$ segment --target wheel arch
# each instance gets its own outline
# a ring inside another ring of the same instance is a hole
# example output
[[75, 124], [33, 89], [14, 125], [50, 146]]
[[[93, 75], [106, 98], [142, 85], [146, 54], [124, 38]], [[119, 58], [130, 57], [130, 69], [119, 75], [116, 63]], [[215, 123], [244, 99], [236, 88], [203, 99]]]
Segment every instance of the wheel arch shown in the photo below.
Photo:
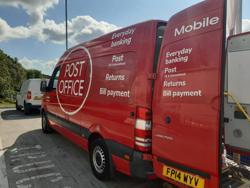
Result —
[[88, 150], [90, 151], [91, 142], [92, 144], [93, 142], [94, 141], [97, 139], [101, 139], [104, 140], [104, 139], [101, 134], [97, 132], [94, 132], [90, 134], [88, 138]]

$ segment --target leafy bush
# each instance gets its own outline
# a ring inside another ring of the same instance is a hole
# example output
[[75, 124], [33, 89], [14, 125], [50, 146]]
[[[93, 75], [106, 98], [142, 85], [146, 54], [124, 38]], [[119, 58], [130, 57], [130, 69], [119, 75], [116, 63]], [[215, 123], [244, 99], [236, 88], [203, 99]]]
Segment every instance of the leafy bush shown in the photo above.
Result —
[[12, 58], [6, 54], [1, 50], [0, 51], [0, 98], [14, 98], [17, 92], [20, 88], [23, 81], [30, 78], [42, 78], [43, 76], [41, 72], [41, 71], [35, 69], [27, 70], [19, 63], [17, 58]]

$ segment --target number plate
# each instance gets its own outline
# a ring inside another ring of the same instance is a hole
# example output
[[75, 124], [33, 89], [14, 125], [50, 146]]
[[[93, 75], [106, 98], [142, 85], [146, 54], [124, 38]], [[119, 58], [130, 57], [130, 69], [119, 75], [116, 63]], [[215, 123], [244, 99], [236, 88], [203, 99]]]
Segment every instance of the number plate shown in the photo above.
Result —
[[43, 98], [39, 96], [35, 96], [34, 99], [35, 100], [41, 100]]
[[205, 179], [204, 179], [199, 176], [190, 174], [191, 173], [184, 172], [168, 166], [163, 166], [163, 173], [162, 171], [163, 176], [167, 177], [173, 180], [178, 182], [189, 186], [195, 188], [204, 188], [205, 183]]

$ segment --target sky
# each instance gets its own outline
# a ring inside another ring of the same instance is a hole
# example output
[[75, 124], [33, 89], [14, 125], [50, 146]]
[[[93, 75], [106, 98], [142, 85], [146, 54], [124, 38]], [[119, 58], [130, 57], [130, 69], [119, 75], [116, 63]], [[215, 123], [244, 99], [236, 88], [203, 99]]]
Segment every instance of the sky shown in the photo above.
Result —
[[[65, 50], [65, 0], [0, 0], [0, 49], [12, 57], [17, 57], [19, 61], [27, 69], [35, 68], [40, 70], [44, 73], [50, 75], [58, 59]], [[68, 17], [69, 39], [69, 48], [81, 42], [87, 41], [114, 30], [140, 22], [151, 19], [156, 19], [167, 20], [176, 13], [188, 7], [202, 1], [200, 0], [125, 0], [68, 0]], [[250, 30], [250, 0], [243, 0], [243, 31]]]

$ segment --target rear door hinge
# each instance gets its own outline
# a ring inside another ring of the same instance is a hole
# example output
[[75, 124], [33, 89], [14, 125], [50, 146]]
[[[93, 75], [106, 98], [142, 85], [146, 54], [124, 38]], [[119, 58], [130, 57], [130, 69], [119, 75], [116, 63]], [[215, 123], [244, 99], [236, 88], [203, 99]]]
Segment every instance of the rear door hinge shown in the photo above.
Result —
[[157, 78], [157, 73], [149, 73], [148, 75], [148, 79], [151, 80], [156, 80]]

